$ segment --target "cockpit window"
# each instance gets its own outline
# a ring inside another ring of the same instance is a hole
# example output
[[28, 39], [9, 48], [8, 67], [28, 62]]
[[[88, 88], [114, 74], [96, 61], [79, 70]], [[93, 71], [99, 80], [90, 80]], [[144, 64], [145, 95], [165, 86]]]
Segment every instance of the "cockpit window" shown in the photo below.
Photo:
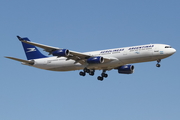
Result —
[[171, 46], [165, 46], [165, 48], [171, 48]]

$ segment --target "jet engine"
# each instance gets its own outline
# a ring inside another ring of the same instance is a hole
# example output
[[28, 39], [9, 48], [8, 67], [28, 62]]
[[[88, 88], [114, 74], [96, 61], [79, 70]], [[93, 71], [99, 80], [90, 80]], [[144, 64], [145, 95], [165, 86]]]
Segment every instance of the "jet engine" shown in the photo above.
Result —
[[54, 56], [60, 56], [58, 57], [68, 56], [69, 54], [69, 50], [67, 49], [58, 49], [60, 50], [53, 51], [52, 54]]
[[134, 66], [132, 65], [123, 65], [125, 66], [121, 66], [116, 69], [118, 69], [118, 73], [125, 74], [132, 74], [134, 70]]
[[87, 59], [87, 63], [92, 64], [94, 64], [103, 63], [104, 61], [103, 57], [99, 56], [95, 57], [92, 57]]

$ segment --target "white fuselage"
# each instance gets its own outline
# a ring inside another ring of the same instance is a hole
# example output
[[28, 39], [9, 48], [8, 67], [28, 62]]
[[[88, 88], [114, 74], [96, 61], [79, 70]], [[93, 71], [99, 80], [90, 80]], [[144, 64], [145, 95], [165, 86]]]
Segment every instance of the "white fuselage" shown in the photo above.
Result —
[[101, 56], [105, 58], [111, 59], [112, 60], [107, 62], [96, 64], [81, 64], [70, 59], [69, 60], [65, 57], [58, 57], [56, 56], [38, 59], [34, 59], [34, 65], [31, 65], [34, 67], [48, 70], [57, 71], [68, 71], [84, 69], [86, 67], [90, 69], [98, 70], [103, 69], [110, 70], [120, 66], [128, 64], [135, 63], [145, 62], [154, 61], [165, 58], [171, 56], [174, 52], [175, 54], [176, 50], [168, 45], [162, 44], [149, 44], [147, 45], [143, 45], [128, 47], [119, 48], [103, 50], [90, 52], [86, 52], [83, 54], [94, 56]]

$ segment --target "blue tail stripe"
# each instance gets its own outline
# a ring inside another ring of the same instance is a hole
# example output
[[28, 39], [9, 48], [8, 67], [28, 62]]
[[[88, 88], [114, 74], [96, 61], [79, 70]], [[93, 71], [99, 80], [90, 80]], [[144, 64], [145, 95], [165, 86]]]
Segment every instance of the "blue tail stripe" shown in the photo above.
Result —
[[[35, 46], [22, 42], [22, 43], [27, 59], [29, 60], [32, 59], [44, 58], [48, 56], [43, 55]], [[30, 41], [28, 38], [22, 38], [23, 40]]]

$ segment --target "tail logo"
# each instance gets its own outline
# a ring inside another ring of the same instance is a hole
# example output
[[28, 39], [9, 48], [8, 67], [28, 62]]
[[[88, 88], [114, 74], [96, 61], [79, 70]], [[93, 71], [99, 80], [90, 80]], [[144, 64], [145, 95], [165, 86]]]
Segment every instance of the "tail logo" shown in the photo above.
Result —
[[26, 48], [28, 49], [27, 53], [36, 51], [36, 49], [34, 48]]

